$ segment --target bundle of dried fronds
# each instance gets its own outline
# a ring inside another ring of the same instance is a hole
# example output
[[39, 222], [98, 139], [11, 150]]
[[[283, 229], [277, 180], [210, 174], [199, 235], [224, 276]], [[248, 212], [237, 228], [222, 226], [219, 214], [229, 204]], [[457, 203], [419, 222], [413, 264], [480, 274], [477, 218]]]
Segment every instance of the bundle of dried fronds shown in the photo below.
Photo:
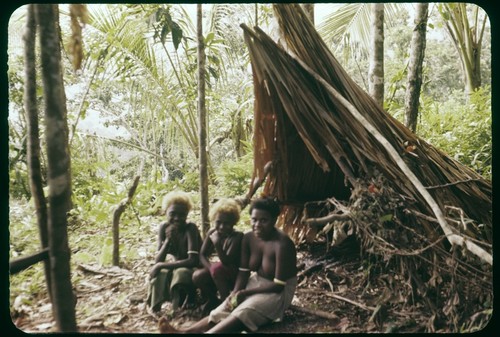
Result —
[[[254, 32], [244, 27], [246, 40], [250, 51], [255, 77], [255, 177], [260, 177], [263, 165], [269, 161], [273, 161], [273, 171], [265, 185], [265, 192], [288, 204], [303, 203], [307, 201], [324, 199], [333, 196], [339, 199], [346, 198], [356, 183], [356, 178], [370, 178], [376, 169], [385, 176], [396, 192], [416, 201], [407, 209], [425, 215], [421, 222], [430, 222], [428, 236], [437, 229], [436, 223], [448, 230], [491, 244], [491, 183], [469, 168], [450, 158], [410, 132], [407, 128], [384, 111], [348, 77], [299, 8], [293, 5], [276, 5], [276, 14], [280, 23], [287, 49], [279, 45], [258, 28]], [[447, 206], [462, 210], [465, 218], [470, 219], [463, 228], [441, 223], [436, 210], [444, 212]], [[436, 207], [429, 203], [429, 197], [436, 203]]]
[[[346, 73], [335, 59], [298, 5], [274, 5], [282, 36], [278, 44], [256, 26], [254, 31], [243, 25], [245, 39], [249, 49], [253, 68], [255, 94], [254, 179], [262, 179], [265, 164], [272, 160], [273, 164], [263, 192], [277, 198], [285, 205], [280, 224], [298, 241], [316, 233], [318, 227], [311, 224], [323, 224], [347, 217], [363, 245], [364, 252], [379, 259], [397, 274], [400, 287], [408, 280], [414, 292], [425, 298], [431, 290], [436, 300], [428, 302], [430, 312], [436, 312], [435, 304], [443, 308], [445, 299], [450, 298], [445, 314], [458, 323], [461, 309], [479, 310], [485, 301], [477, 293], [491, 295], [492, 233], [492, 197], [491, 183], [469, 168], [454, 160], [415, 135], [375, 103]], [[303, 220], [306, 204], [307, 220]]]
[[[442, 329], [446, 331], [459, 331], [465, 326], [486, 324], [491, 309], [493, 294], [492, 272], [491, 267], [459, 246], [450, 246], [446, 240], [446, 236], [437, 231], [432, 235], [426, 235], [421, 220], [408, 210], [409, 200], [395, 192], [381, 174], [367, 181], [360, 180], [352, 192], [350, 201], [345, 208], [349, 213], [349, 224], [356, 233], [361, 242], [361, 248], [370, 263], [368, 270], [367, 288], [376, 293], [389, 293], [393, 295], [384, 299], [384, 306], [394, 308], [394, 312], [413, 306], [425, 308], [424, 312], [429, 315], [428, 331], [433, 332]], [[476, 242], [486, 249], [491, 250], [484, 242]], [[474, 321], [481, 316], [482, 323]]]

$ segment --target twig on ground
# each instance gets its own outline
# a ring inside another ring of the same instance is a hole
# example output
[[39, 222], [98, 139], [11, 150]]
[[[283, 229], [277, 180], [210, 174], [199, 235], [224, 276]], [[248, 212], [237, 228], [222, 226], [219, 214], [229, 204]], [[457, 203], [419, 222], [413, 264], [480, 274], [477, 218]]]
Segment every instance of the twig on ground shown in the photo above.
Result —
[[339, 321], [340, 323], [340, 318], [336, 315], [331, 313], [319, 310], [314, 310], [309, 308], [296, 306], [297, 305], [292, 305], [289, 307], [292, 311], [293, 310], [309, 314], [312, 314], [316, 316], [328, 319], [333, 320], [338, 323]]

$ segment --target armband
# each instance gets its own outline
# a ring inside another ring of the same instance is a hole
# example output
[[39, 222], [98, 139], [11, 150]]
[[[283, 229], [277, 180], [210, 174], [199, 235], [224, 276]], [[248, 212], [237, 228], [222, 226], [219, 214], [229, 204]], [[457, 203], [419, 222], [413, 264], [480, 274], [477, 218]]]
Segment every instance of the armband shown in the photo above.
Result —
[[239, 269], [238, 267], [239, 271], [247, 272], [251, 270], [247, 268], [245, 268], [239, 267]]
[[191, 254], [199, 254], [199, 252], [195, 251], [189, 251], [186, 253]]
[[286, 285], [286, 282], [280, 280], [276, 278], [275, 279], [274, 277], [273, 282], [280, 285], [284, 285], [282, 286]]

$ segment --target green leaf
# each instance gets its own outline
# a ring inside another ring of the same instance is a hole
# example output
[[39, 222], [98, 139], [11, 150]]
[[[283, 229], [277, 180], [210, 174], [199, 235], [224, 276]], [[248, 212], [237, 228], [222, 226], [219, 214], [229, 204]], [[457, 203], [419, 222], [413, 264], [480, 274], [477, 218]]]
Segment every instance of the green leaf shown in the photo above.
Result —
[[379, 220], [379, 221], [383, 223], [384, 222], [391, 221], [393, 218], [393, 214], [387, 214], [385, 215], [380, 217]]
[[172, 25], [172, 38], [175, 50], [177, 50], [179, 45], [182, 40], [183, 34], [183, 32], [180, 26], [175, 22], [173, 22]]
[[206, 45], [210, 44], [210, 42], [214, 39], [215, 35], [213, 32], [209, 32], [206, 37], [204, 42], [205, 42]]
[[170, 31], [170, 26], [168, 24], [164, 24], [162, 27], [162, 29], [160, 39], [162, 44], [165, 44], [166, 38], [168, 34]]

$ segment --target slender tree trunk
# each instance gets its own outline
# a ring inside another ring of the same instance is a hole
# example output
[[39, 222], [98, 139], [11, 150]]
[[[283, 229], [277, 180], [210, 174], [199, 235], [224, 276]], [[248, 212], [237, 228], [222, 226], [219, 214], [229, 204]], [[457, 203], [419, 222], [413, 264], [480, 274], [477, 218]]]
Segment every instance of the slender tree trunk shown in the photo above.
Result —
[[[61, 94], [61, 101], [63, 104], [61, 110], [62, 117], [64, 121], [63, 127], [64, 129], [64, 135], [65, 139], [64, 142], [68, 155], [68, 159], [70, 162], [70, 150], [69, 139], [70, 131], [67, 119], [66, 96], [64, 86], [63, 73], [61, 59], [61, 54], [60, 43], [58, 47], [59, 52], [58, 57], [60, 61], [59, 64], [61, 70], [58, 74], [61, 85], [60, 96]], [[70, 163], [67, 166], [67, 174], [69, 178], [68, 184], [69, 188], [69, 194], [67, 200], [68, 203], [67, 208], [69, 210], [73, 208], [72, 193], [72, 187], [71, 174]], [[54, 8], [55, 23], [56, 33], [59, 37], [59, 41], [61, 44], [61, 31], [59, 13], [58, 6], [55, 5]]]
[[201, 206], [201, 212], [202, 232], [204, 236], [207, 233], [210, 226], [208, 215], [208, 209], [209, 205], [208, 200], [208, 194], [207, 145], [207, 121], [205, 101], [205, 57], [206, 59], [202, 23], [202, 4], [197, 4], [197, 28], [198, 50], [198, 102], [199, 124], [199, 160], [200, 182]]
[[314, 3], [306, 3], [301, 5], [306, 15], [312, 23], [314, 26], [315, 21], [314, 12]]
[[472, 9], [473, 14], [470, 23], [467, 13], [467, 3], [441, 3], [438, 8], [444, 23], [444, 25], [458, 53], [462, 70], [466, 93], [470, 94], [481, 86], [481, 70], [480, 65], [482, 42], [487, 19], [486, 12], [481, 20], [479, 13], [480, 8], [476, 5], [471, 5], [476, 7]]
[[36, 4], [35, 11], [40, 31], [40, 46], [45, 108], [46, 138], [48, 163], [49, 207], [48, 216], [49, 238], [49, 251], [52, 280], [52, 293], [53, 299], [52, 306], [58, 332], [73, 332], [77, 331], [75, 312], [75, 298], [72, 290], [70, 264], [70, 254], [67, 231], [67, 213], [69, 209], [71, 194], [70, 161], [68, 146], [68, 129], [66, 117], [67, 113], [62, 75], [60, 41], [58, 32], [56, 28], [58, 5]]
[[384, 3], [373, 3], [371, 11], [371, 28], [370, 55], [371, 53], [369, 71], [369, 95], [383, 108], [384, 94]]
[[416, 132], [419, 107], [419, 100], [422, 81], [422, 66], [425, 53], [426, 41], [426, 30], [428, 15], [428, 3], [418, 3], [416, 8], [415, 19], [415, 26], [413, 31], [408, 72], [408, 82], [405, 97], [405, 124], [412, 132]]
[[[26, 114], [28, 146], [27, 147], [30, 187], [35, 206], [41, 244], [42, 250], [47, 249], [49, 245], [47, 217], [47, 201], [44, 194], [43, 189], [40, 158], [40, 140], [36, 88], [37, 84], [36, 77], [36, 60], [35, 56], [36, 26], [34, 9], [34, 5], [28, 5], [27, 22], [24, 38], [25, 72], [24, 105]], [[44, 270], [49, 297], [52, 302], [52, 286], [50, 268], [50, 259], [44, 260]]]
[[233, 120], [232, 131], [232, 137], [234, 144], [236, 156], [237, 158], [241, 158], [243, 156], [244, 152], [242, 147], [243, 141], [247, 140], [246, 139], [244, 133], [243, 118], [242, 113], [242, 109], [238, 109], [232, 119]]

